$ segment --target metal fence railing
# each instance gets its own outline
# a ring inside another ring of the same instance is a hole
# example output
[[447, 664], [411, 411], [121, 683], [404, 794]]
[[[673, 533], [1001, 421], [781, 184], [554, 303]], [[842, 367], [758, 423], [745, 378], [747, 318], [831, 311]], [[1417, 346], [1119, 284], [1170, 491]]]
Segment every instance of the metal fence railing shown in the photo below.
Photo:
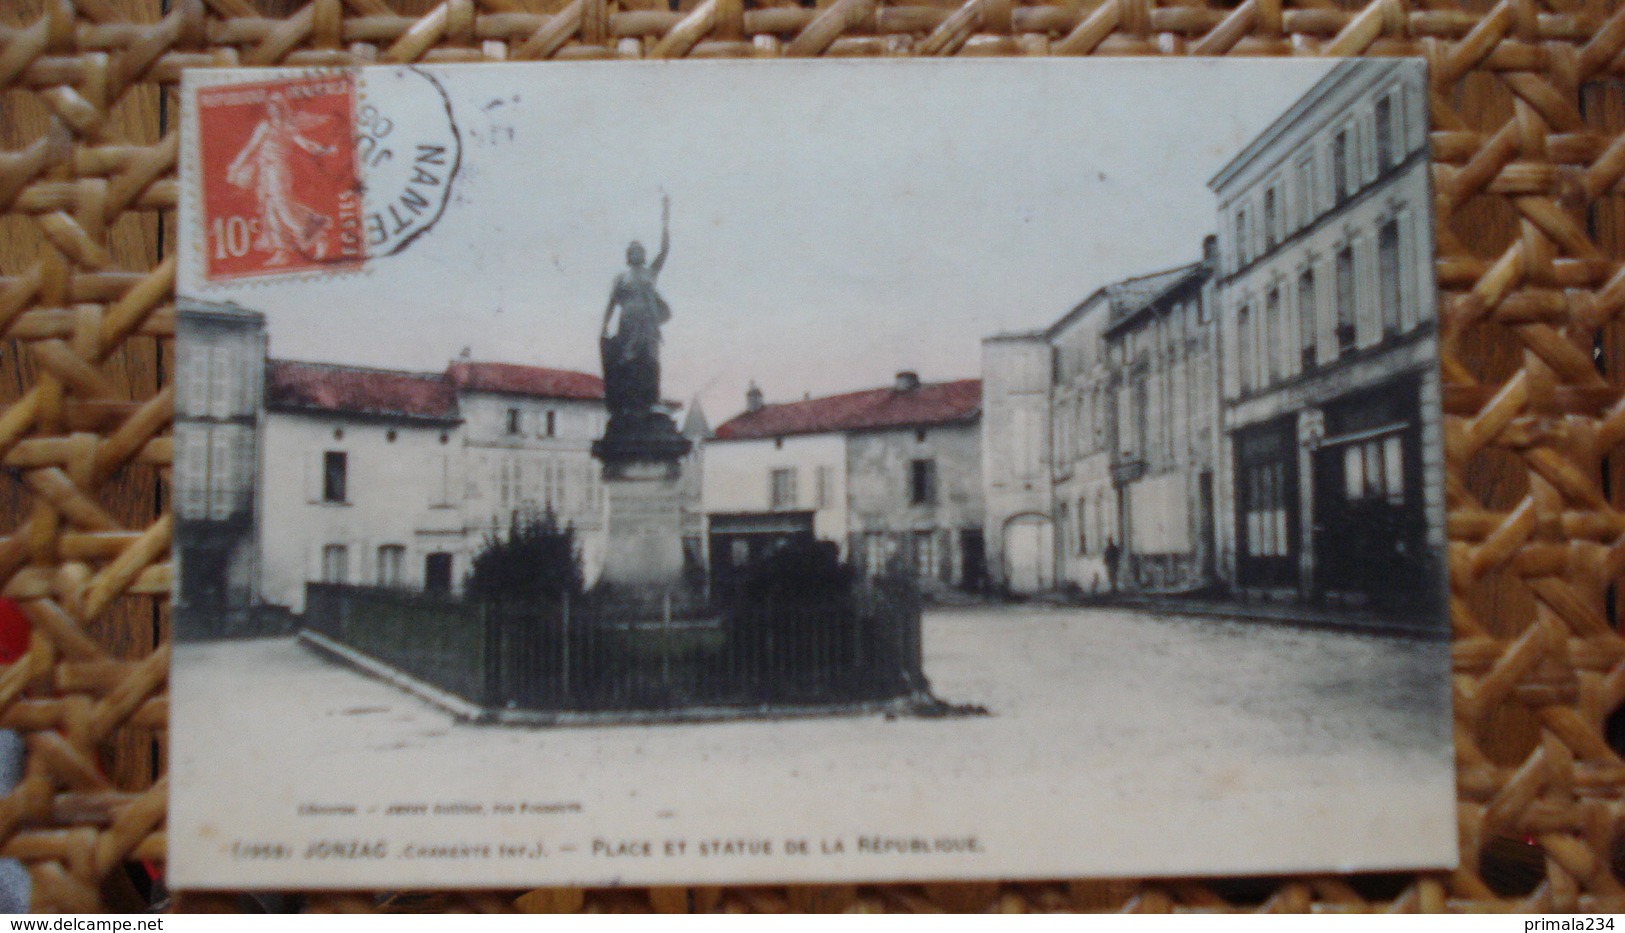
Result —
[[308, 584], [305, 624], [311, 630], [414, 677], [487, 708], [569, 712], [616, 711], [677, 714], [696, 709], [760, 709], [850, 705], [925, 695], [927, 688], [922, 669], [919, 596], [909, 580], [869, 581], [835, 593], [736, 598], [715, 604], [685, 605], [682, 601], [604, 592], [524, 606], [464, 601], [408, 591], [330, 584]]
[[443, 596], [401, 589], [318, 583], [309, 583], [306, 592], [305, 627], [408, 674], [475, 702], [484, 702], [487, 692], [486, 659], [489, 651], [485, 605], [465, 603]]

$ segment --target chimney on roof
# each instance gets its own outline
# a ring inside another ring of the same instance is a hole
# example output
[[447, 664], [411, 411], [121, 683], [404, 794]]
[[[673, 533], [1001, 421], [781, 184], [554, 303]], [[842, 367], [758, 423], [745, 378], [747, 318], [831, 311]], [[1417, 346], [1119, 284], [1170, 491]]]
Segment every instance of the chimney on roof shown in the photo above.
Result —
[[1216, 235], [1210, 234], [1203, 238], [1202, 245], [1203, 261], [1210, 265], [1216, 264], [1218, 251]]
[[913, 371], [901, 371], [896, 374], [896, 378], [894, 390], [899, 393], [909, 392], [920, 388], [920, 380], [918, 374]]
[[764, 400], [762, 390], [753, 380], [750, 384], [746, 394], [746, 412], [751, 413], [759, 411], [764, 407]]

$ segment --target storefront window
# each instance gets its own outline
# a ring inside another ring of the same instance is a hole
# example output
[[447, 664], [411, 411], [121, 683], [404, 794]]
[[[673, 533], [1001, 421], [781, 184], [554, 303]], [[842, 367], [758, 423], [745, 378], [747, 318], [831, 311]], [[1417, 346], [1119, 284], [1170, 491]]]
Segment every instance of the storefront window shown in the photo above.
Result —
[[1343, 452], [1344, 494], [1349, 501], [1384, 499], [1393, 504], [1403, 504], [1405, 493], [1402, 438], [1397, 434], [1346, 445]]

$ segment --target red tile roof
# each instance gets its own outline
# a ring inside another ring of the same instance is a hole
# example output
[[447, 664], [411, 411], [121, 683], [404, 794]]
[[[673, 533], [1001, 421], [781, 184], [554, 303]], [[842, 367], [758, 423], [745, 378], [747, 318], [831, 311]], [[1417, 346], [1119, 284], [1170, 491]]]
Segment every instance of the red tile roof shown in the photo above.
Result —
[[266, 396], [268, 408], [338, 412], [455, 421], [459, 416], [455, 391], [443, 374], [408, 372], [282, 360], [269, 360], [266, 374]]
[[601, 378], [586, 373], [514, 364], [479, 362], [455, 362], [448, 367], [447, 375], [458, 390], [492, 392], [548, 398], [588, 400], [604, 399], [604, 387]]
[[889, 387], [783, 404], [766, 405], [758, 411], [744, 413], [716, 427], [715, 436], [718, 440], [762, 438], [813, 433], [925, 426], [966, 421], [980, 414], [981, 380], [971, 379], [942, 383], [921, 384], [918, 388], [902, 391]]
[[545, 398], [596, 400], [604, 398], [602, 380], [584, 373], [514, 364], [471, 362], [452, 363], [444, 373], [412, 372], [283, 360], [268, 360], [266, 379], [267, 405], [273, 408], [452, 421], [459, 419], [458, 391], [486, 391]]

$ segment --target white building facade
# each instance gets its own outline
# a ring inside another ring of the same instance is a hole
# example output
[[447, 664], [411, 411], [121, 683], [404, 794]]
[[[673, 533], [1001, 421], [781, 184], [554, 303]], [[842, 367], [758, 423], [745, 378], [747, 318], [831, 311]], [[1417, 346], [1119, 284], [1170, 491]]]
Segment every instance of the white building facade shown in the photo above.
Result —
[[1086, 592], [1101, 592], [1112, 585], [1106, 557], [1108, 547], [1122, 544], [1121, 515], [1111, 473], [1114, 405], [1103, 332], [1112, 319], [1114, 303], [1111, 287], [1097, 291], [1049, 328], [1046, 336], [1053, 350], [1055, 368], [1048, 409], [1049, 431], [1052, 441], [1050, 482], [1054, 491], [1054, 527], [1055, 583], [1059, 586], [1075, 586]]
[[1089, 594], [1107, 589], [1214, 594], [1222, 591], [1336, 607], [1393, 609], [1392, 619], [1437, 619], [1443, 590], [1444, 507], [1435, 287], [1433, 280], [1425, 72], [1417, 61], [1349, 62], [1337, 66], [1212, 178], [1218, 225], [1197, 263], [1104, 285], [1043, 332], [992, 337], [983, 342], [984, 444], [989, 562], [1003, 587], [1017, 595], [1056, 588]]
[[591, 443], [602, 436], [607, 420], [600, 379], [586, 374], [513, 364], [456, 362], [447, 371], [462, 417], [464, 485], [461, 503], [465, 529], [472, 538], [507, 529], [515, 517], [550, 510], [561, 524], [574, 528], [587, 582], [595, 580], [603, 563], [605, 500], [600, 463], [591, 456]]
[[1429, 270], [1432, 254], [1425, 73], [1419, 62], [1340, 64], [1210, 182], [1218, 197], [1222, 355], [1223, 439], [1220, 482], [1234, 500], [1220, 535], [1226, 574], [1244, 591], [1359, 605], [1377, 605], [1397, 593], [1435, 603], [1444, 539], [1435, 288]]
[[1119, 589], [1147, 592], [1190, 593], [1211, 589], [1217, 581], [1217, 509], [1215, 461], [1219, 407], [1216, 386], [1217, 344], [1215, 313], [1213, 237], [1207, 238], [1204, 260], [1115, 287], [1112, 320], [1102, 335], [1111, 395], [1111, 468], [1119, 527], [1116, 576]]
[[1119, 281], [1099, 288], [1042, 332], [991, 337], [983, 340], [984, 424], [982, 435], [987, 507], [986, 531], [990, 571], [999, 587], [1018, 595], [1061, 589], [1100, 595], [1115, 589], [1174, 591], [1200, 589], [1214, 582], [1215, 516], [1213, 462], [1217, 406], [1211, 257], [1189, 265]]
[[506, 364], [457, 362], [444, 373], [422, 373], [272, 360], [268, 366], [261, 497], [265, 515], [260, 528], [261, 602], [302, 613], [307, 582], [396, 587], [449, 594], [459, 593], [473, 558], [493, 534], [505, 532], [513, 521], [551, 510], [561, 523], [573, 526], [587, 581], [593, 580], [602, 561], [603, 492], [590, 447], [605, 423], [599, 380], [585, 374]]
[[233, 306], [183, 299], [177, 302], [178, 349], [175, 406], [174, 506], [179, 574], [175, 597], [176, 627], [178, 638], [259, 635], [255, 608], [261, 568], [255, 544], [264, 507], [256, 493], [255, 478], [261, 469], [264, 425], [262, 399], [266, 339], [263, 315]]
[[805, 536], [836, 543], [843, 559], [848, 557], [848, 511], [846, 490], [845, 437], [837, 432], [787, 436], [734, 438], [715, 438], [705, 442], [701, 502], [707, 520], [708, 562], [718, 575], [725, 576], [730, 568], [741, 568], [788, 538]]
[[705, 446], [702, 506], [707, 518], [708, 553], [713, 582], [722, 580], [786, 541], [801, 538], [827, 542], [869, 577], [900, 569], [913, 573], [927, 593], [979, 588], [986, 582], [979, 381], [922, 384], [912, 373], [900, 373], [894, 387], [768, 406], [754, 392], [744, 413], [720, 425]]
[[982, 342], [983, 403], [982, 454], [986, 516], [985, 531], [988, 571], [992, 585], [1021, 595], [1053, 589], [1056, 580], [1054, 503], [1056, 497], [1051, 472], [1051, 391], [1054, 374], [1054, 350], [1044, 332], [997, 335]]

